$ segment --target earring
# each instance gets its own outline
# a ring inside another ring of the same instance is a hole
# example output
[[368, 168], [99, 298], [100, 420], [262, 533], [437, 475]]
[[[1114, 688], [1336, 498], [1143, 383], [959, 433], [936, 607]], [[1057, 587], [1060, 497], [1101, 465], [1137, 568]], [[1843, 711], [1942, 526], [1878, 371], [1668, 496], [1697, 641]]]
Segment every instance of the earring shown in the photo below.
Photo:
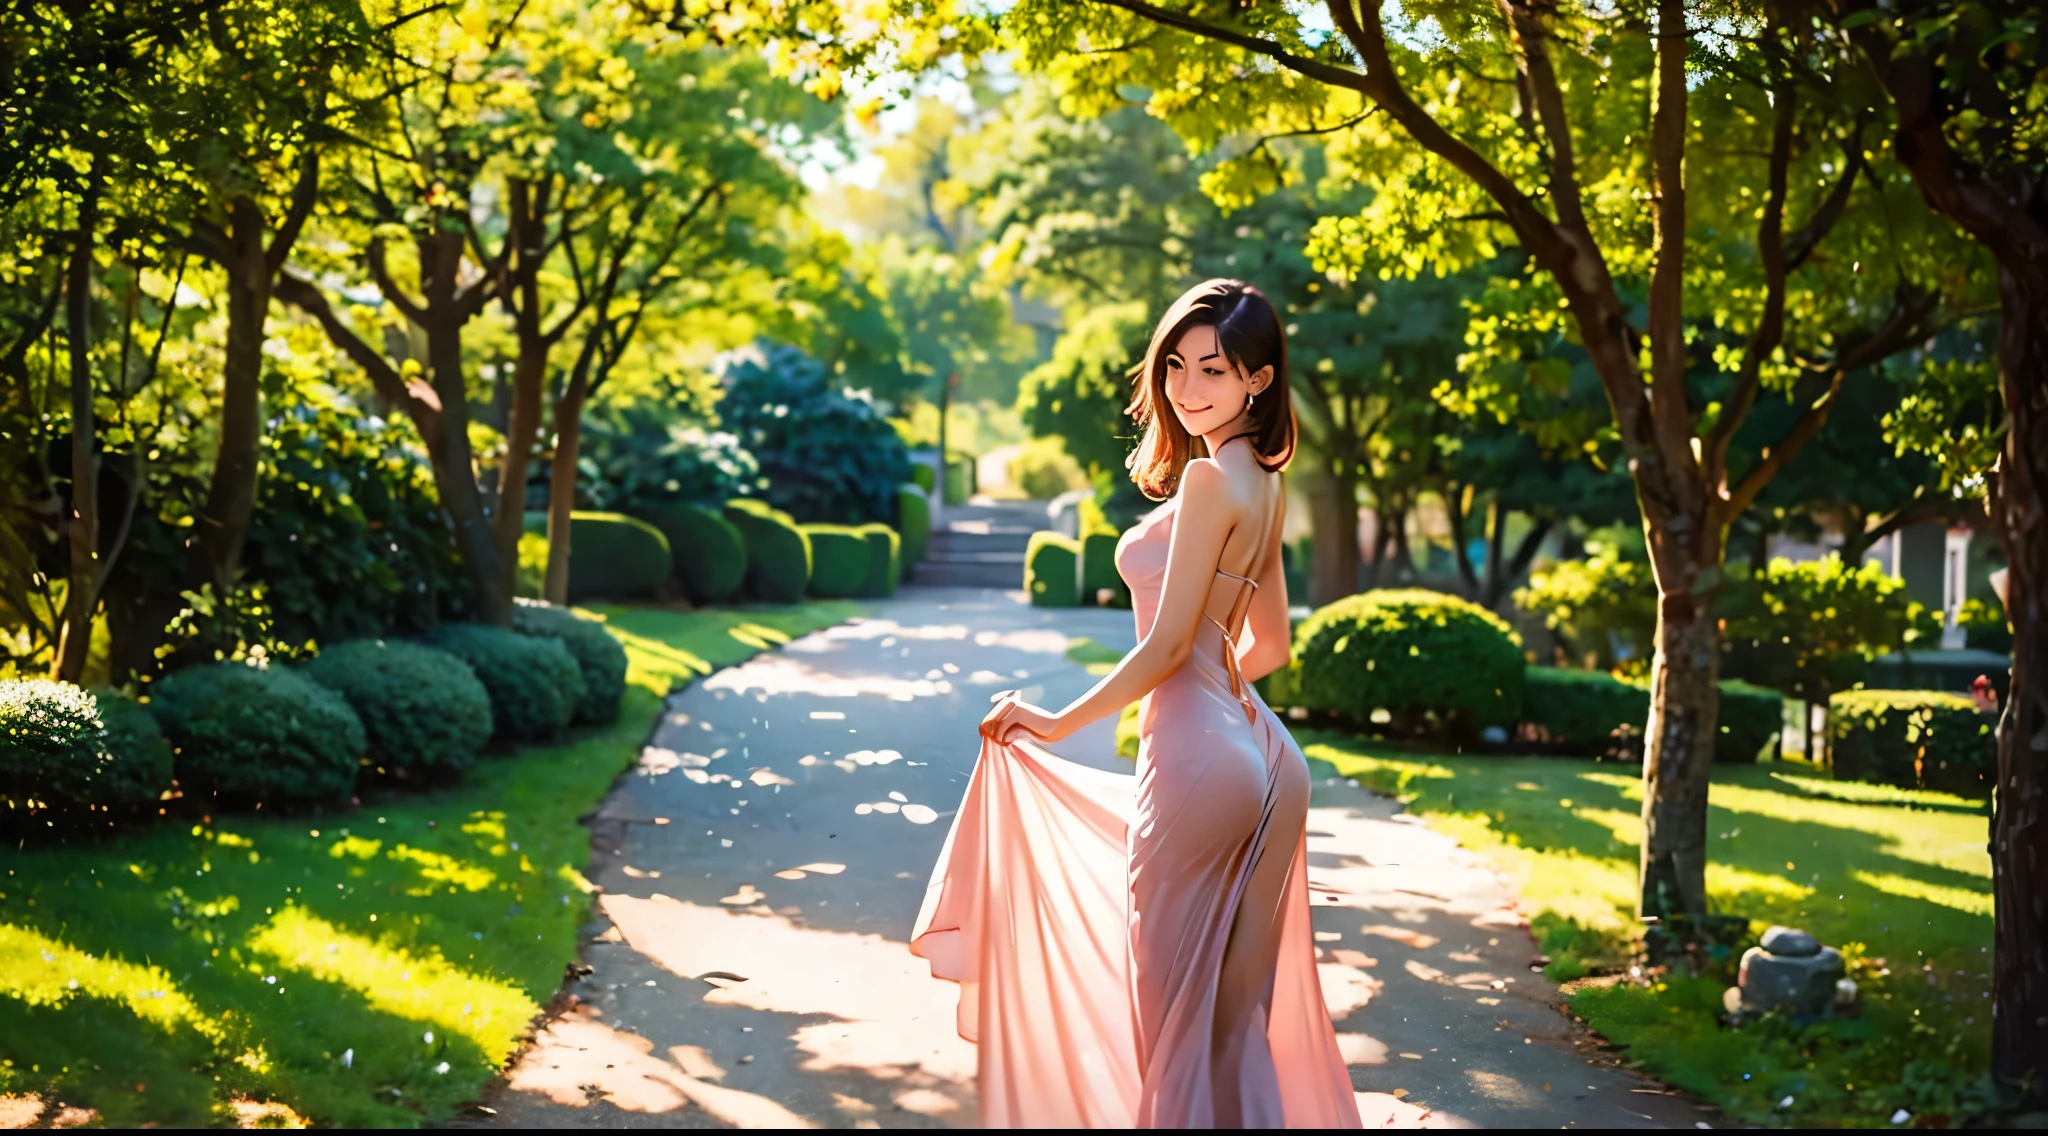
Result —
[[1253, 392], [1248, 394], [1246, 410], [1249, 411], [1253, 408], [1255, 402], [1256, 394], [1257, 393]]

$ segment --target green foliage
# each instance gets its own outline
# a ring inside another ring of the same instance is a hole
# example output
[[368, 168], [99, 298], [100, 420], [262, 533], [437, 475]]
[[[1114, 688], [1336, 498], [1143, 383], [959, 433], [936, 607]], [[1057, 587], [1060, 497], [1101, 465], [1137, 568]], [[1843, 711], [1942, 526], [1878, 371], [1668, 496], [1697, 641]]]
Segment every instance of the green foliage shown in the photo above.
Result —
[[473, 624], [442, 624], [426, 635], [426, 642], [464, 661], [489, 693], [494, 739], [516, 742], [551, 740], [570, 724], [586, 692], [581, 669], [567, 647], [556, 638], [522, 634], [506, 628]]
[[726, 391], [717, 409], [723, 424], [740, 438], [760, 464], [760, 492], [767, 501], [803, 520], [851, 524], [889, 517], [895, 488], [909, 477], [908, 451], [867, 394], [838, 386], [824, 364], [793, 347], [763, 341], [750, 353], [736, 356], [725, 371]]
[[1296, 628], [1294, 656], [1301, 661], [1301, 703], [1314, 710], [1332, 710], [1356, 724], [1382, 726], [1399, 733], [1438, 731], [1457, 738], [1491, 726], [1511, 727], [1522, 711], [1525, 666], [1518, 638], [1501, 618], [1459, 597], [1416, 589], [1359, 593], [1317, 610]]
[[519, 538], [516, 554], [517, 559], [515, 585], [515, 596], [538, 598], [544, 594], [549, 553], [549, 544], [543, 532], [523, 531]]
[[1728, 680], [1719, 685], [1718, 734], [1715, 742], [1714, 759], [1716, 764], [1755, 764], [1766, 752], [1773, 755], [1784, 728], [1784, 698], [1779, 692], [1737, 680]]
[[660, 591], [671, 570], [672, 562], [669, 541], [655, 525], [622, 514], [574, 511], [570, 520], [571, 553], [568, 594], [572, 603], [595, 598], [617, 599], [653, 597]]
[[1852, 571], [1836, 556], [1800, 563], [1775, 559], [1764, 572], [1728, 594], [1727, 657], [1723, 672], [1810, 702], [1824, 700], [1830, 691], [1856, 682], [1872, 657], [1915, 643], [1925, 631], [1922, 609], [1908, 598], [1902, 581], [1887, 575], [1874, 561]]
[[1605, 670], [1628, 663], [1644, 670], [1654, 652], [1657, 592], [1648, 563], [1623, 559], [1616, 550], [1596, 548], [1586, 560], [1560, 562], [1532, 571], [1529, 584], [1513, 593], [1515, 605], [1543, 619], [1546, 627], [1557, 634], [1575, 660], [1590, 658], [1595, 666]]
[[595, 418], [585, 424], [579, 454], [578, 502], [593, 508], [646, 515], [674, 502], [713, 506], [759, 487], [759, 464], [734, 434], [658, 418], [643, 410], [617, 415], [617, 421]]
[[864, 597], [883, 598], [894, 595], [902, 574], [901, 553], [901, 536], [885, 524], [871, 523], [856, 529], [866, 540], [869, 563], [865, 585], [859, 594]]
[[856, 528], [842, 525], [807, 524], [800, 526], [812, 549], [812, 567], [809, 580], [809, 592], [821, 598], [847, 598], [860, 595], [867, 589], [872, 562], [867, 537]]
[[1936, 691], [1856, 690], [1832, 695], [1828, 708], [1830, 752], [1836, 777], [1907, 787], [1919, 787], [1971, 796], [1989, 794], [1996, 772], [1996, 716], [1979, 712], [1970, 698]]
[[722, 515], [740, 531], [746, 547], [746, 592], [750, 598], [771, 603], [796, 603], [803, 597], [811, 579], [813, 553], [809, 539], [790, 515], [759, 500], [741, 498], [728, 502]]
[[1079, 580], [1080, 595], [1083, 602], [1094, 603], [1103, 590], [1112, 594], [1112, 606], [1128, 607], [1130, 603], [1129, 591], [1115, 565], [1115, 555], [1120, 533], [1093, 498], [1086, 498], [1080, 504], [1078, 510], [1080, 555]]
[[927, 495], [928, 487], [922, 488], [916, 484], [904, 484], [897, 488], [897, 528], [902, 540], [901, 560], [906, 570], [923, 559], [930, 539], [931, 519], [930, 499]]
[[558, 639], [574, 658], [583, 679], [583, 693], [574, 706], [574, 721], [586, 724], [607, 724], [617, 719], [623, 695], [628, 662], [625, 649], [599, 620], [584, 617], [571, 610], [540, 601], [523, 599], [516, 601], [512, 626], [519, 634]]
[[370, 763], [381, 770], [425, 774], [458, 773], [470, 767], [493, 732], [489, 695], [466, 663], [447, 652], [405, 641], [362, 639], [329, 646], [299, 669], [308, 678], [343, 697], [359, 719], [368, 742]]
[[1605, 672], [1529, 666], [1525, 674], [1523, 721], [1533, 728], [1533, 740], [1573, 752], [1639, 760], [1651, 700], [1645, 686], [1620, 680]]
[[652, 508], [640, 516], [662, 532], [672, 553], [674, 569], [692, 603], [713, 604], [729, 601], [744, 583], [747, 569], [746, 547], [740, 530], [715, 509], [686, 503], [673, 503]]
[[1031, 534], [1025, 556], [1024, 587], [1033, 606], [1048, 607], [1072, 607], [1079, 605], [1078, 564], [1081, 548], [1079, 542], [1049, 530], [1039, 530]]
[[1965, 644], [1967, 648], [2009, 654], [2013, 647], [2013, 635], [2011, 625], [2002, 605], [1995, 600], [1989, 602], [1973, 597], [1965, 601], [1958, 614], [1958, 624], [1965, 632]]
[[0, 797], [10, 809], [32, 807], [30, 802], [68, 803], [91, 801], [95, 784], [110, 763], [98, 706], [92, 694], [77, 686], [41, 679], [0, 681]]
[[945, 463], [945, 500], [952, 503], [964, 503], [978, 491], [976, 480], [976, 464], [971, 456], [955, 451], [947, 455]]
[[358, 764], [368, 749], [364, 726], [343, 696], [281, 666], [258, 667], [224, 661], [176, 672], [152, 685], [150, 707], [173, 747], [178, 778], [188, 796], [210, 793], [233, 802], [308, 803], [345, 797], [355, 782]]
[[1049, 500], [1074, 489], [1089, 487], [1086, 474], [1066, 451], [1062, 440], [1055, 436], [1032, 438], [1009, 463], [1007, 474], [1010, 483], [1031, 500]]
[[1125, 373], [1141, 359], [1154, 316], [1143, 301], [1098, 306], [1081, 315], [1058, 341], [1050, 360], [1023, 376], [1017, 406], [1034, 436], [1059, 439], [1066, 453], [1091, 475], [1107, 472], [1119, 475], [1137, 433], [1123, 412], [1130, 399], [1131, 384]]
[[171, 786], [174, 772], [171, 748], [149, 708], [119, 691], [99, 690], [94, 692], [105, 733], [103, 747], [107, 760], [93, 788], [93, 799], [103, 808], [118, 812], [141, 809], [156, 802]]
[[917, 461], [910, 466], [910, 483], [929, 494], [935, 491], [936, 483], [936, 474], [934, 469], [931, 465]]

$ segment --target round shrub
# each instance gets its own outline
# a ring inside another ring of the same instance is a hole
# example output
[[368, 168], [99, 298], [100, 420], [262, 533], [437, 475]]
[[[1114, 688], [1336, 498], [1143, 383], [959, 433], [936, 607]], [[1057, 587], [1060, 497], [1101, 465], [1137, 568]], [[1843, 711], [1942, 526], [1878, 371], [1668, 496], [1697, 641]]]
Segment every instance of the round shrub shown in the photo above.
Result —
[[1837, 779], [1860, 780], [1909, 787], [1919, 786], [1973, 796], [1988, 793], [1996, 773], [1995, 715], [1979, 712], [1970, 698], [1937, 691], [1860, 690], [1834, 694], [1828, 708], [1828, 728], [1834, 775]]
[[801, 526], [811, 545], [813, 555], [809, 587], [812, 594], [822, 598], [845, 598], [858, 595], [866, 588], [870, 564], [870, 555], [865, 536], [847, 525], [811, 524]]
[[442, 624], [429, 633], [426, 642], [466, 662], [489, 695], [495, 738], [516, 741], [552, 739], [573, 720], [574, 711], [586, 692], [582, 672], [566, 646], [556, 638], [523, 635], [507, 628], [476, 624]]
[[411, 642], [362, 639], [329, 646], [300, 669], [306, 676], [344, 698], [362, 722], [373, 764], [388, 770], [455, 773], [468, 768], [492, 734], [492, 713], [488, 693], [467, 664], [448, 652]]
[[523, 635], [548, 637], [560, 641], [577, 663], [584, 682], [584, 693], [574, 707], [574, 721], [593, 724], [609, 723], [617, 718], [623, 697], [628, 660], [623, 645], [599, 621], [580, 616], [568, 609], [538, 601], [519, 599], [513, 615], [513, 629]]
[[1079, 604], [1077, 564], [1081, 548], [1077, 541], [1050, 530], [1039, 530], [1031, 534], [1026, 552], [1024, 587], [1033, 606], [1050, 607], [1073, 607]]
[[902, 538], [885, 524], [870, 523], [857, 528], [866, 541], [869, 563], [865, 586], [859, 594], [865, 597], [888, 597], [894, 594], [901, 576], [900, 543]]
[[174, 773], [172, 749], [151, 711], [140, 703], [116, 691], [102, 690], [94, 692], [105, 734], [102, 746], [107, 760], [91, 791], [92, 799], [105, 808], [132, 809], [157, 801], [163, 792], [171, 787]]
[[724, 515], [740, 532], [746, 547], [747, 567], [745, 591], [750, 598], [773, 603], [793, 603], [801, 601], [810, 582], [813, 551], [808, 537], [788, 514], [754, 499], [735, 499], [727, 504]]
[[61, 803], [87, 799], [106, 762], [103, 729], [94, 695], [79, 687], [46, 679], [0, 681], [0, 794], [11, 803], [33, 800]]
[[621, 514], [578, 511], [572, 513], [568, 596], [572, 603], [594, 598], [621, 599], [656, 596], [669, 575], [672, 559], [668, 539], [653, 525]]
[[914, 462], [910, 468], [910, 481], [928, 494], [934, 491], [936, 484], [936, 473], [933, 465], [922, 462]]
[[1295, 655], [1301, 662], [1302, 702], [1311, 709], [1331, 710], [1360, 724], [1372, 722], [1402, 733], [1434, 728], [1462, 734], [1515, 723], [1522, 709], [1525, 664], [1518, 639], [1502, 619], [1479, 606], [1454, 596], [1418, 589], [1388, 589], [1357, 594], [1317, 610], [1297, 629]]
[[718, 512], [695, 505], [677, 503], [658, 507], [645, 512], [644, 519], [661, 531], [669, 543], [673, 567], [692, 603], [713, 604], [728, 602], [744, 583], [747, 566], [746, 546], [740, 530]]
[[931, 528], [931, 507], [927, 491], [914, 484], [906, 483], [898, 488], [898, 530], [902, 541], [900, 557], [905, 570], [923, 560], [929, 543]]
[[1032, 500], [1051, 500], [1070, 490], [1085, 488], [1089, 485], [1088, 477], [1077, 461], [1067, 453], [1063, 442], [1057, 437], [1041, 437], [1028, 440], [1008, 463], [1007, 473], [1010, 484]]
[[176, 771], [187, 792], [209, 791], [237, 800], [307, 802], [346, 796], [368, 747], [363, 724], [342, 696], [284, 667], [258, 668], [228, 661], [178, 671], [153, 685], [150, 707], [174, 748]]
[[1105, 590], [1112, 594], [1114, 606], [1128, 606], [1130, 602], [1128, 590], [1115, 563], [1115, 555], [1120, 536], [1119, 531], [1107, 518], [1099, 504], [1092, 498], [1085, 498], [1078, 503], [1080, 555], [1079, 560], [1079, 584], [1081, 600], [1092, 603]]

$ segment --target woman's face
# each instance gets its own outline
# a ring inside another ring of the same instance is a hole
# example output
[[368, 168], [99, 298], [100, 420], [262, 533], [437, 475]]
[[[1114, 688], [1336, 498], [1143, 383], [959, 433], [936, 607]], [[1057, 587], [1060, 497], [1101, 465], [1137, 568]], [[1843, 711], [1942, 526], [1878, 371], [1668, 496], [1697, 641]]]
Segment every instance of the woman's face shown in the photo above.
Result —
[[1181, 425], [1192, 435], [1207, 436], [1227, 427], [1247, 411], [1247, 397], [1261, 391], [1272, 376], [1270, 366], [1249, 377], [1222, 353], [1215, 327], [1200, 325], [1188, 328], [1166, 356], [1165, 393]]

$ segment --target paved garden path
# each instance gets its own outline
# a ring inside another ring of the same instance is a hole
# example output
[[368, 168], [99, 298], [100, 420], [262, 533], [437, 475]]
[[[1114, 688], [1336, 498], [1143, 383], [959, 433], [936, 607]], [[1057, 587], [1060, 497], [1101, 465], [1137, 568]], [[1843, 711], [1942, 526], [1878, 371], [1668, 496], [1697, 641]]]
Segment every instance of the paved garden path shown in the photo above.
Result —
[[[974, 1123], [974, 1050], [953, 1031], [958, 988], [933, 978], [904, 944], [977, 753], [975, 726], [994, 690], [1016, 687], [1056, 707], [1092, 681], [1063, 651], [1075, 635], [1124, 650], [1134, 639], [1128, 612], [1031, 609], [1017, 592], [909, 589], [860, 620], [798, 640], [675, 694], [640, 762], [593, 816], [600, 917], [586, 931], [586, 974], [565, 990], [560, 1011], [473, 1118], [484, 1124], [536, 1127], [940, 1127]], [[1687, 1127], [1715, 1116], [1608, 1062], [1596, 1042], [1557, 1010], [1555, 992], [1528, 966], [1534, 949], [1501, 877], [1414, 818], [1321, 768], [1309, 821], [1312, 872], [1341, 898], [1314, 911], [1325, 986], [1368, 1126]], [[1092, 764], [1123, 769], [1104, 721], [1055, 748]]]

